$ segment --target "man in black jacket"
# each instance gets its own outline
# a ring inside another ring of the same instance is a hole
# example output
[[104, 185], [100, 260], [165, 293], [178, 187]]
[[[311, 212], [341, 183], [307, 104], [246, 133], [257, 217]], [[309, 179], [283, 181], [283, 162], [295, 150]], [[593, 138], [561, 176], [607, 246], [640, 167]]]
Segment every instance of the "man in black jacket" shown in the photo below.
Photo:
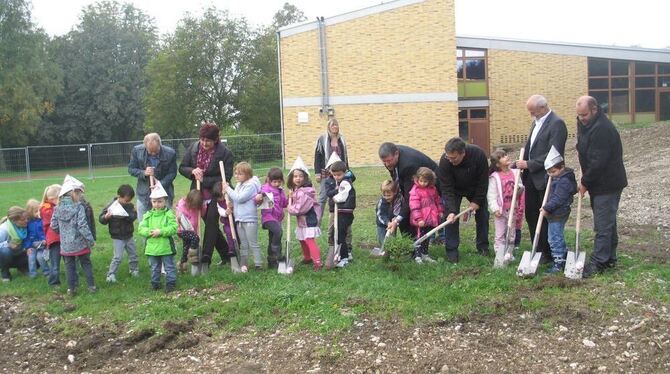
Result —
[[[388, 142], [386, 142], [380, 145], [379, 152], [380, 159], [391, 175], [391, 179], [395, 182], [404, 198], [405, 205], [409, 203], [409, 193], [414, 183], [414, 177], [417, 170], [421, 167], [426, 167], [434, 171], [437, 169], [437, 165], [430, 157], [419, 151], [408, 146], [398, 145]], [[409, 217], [400, 217], [399, 228], [402, 234], [414, 235], [417, 233], [412, 231], [409, 224]], [[407, 208], [402, 211], [410, 211]]]
[[627, 185], [627, 179], [622, 157], [623, 153], [620, 135], [612, 123], [601, 110], [595, 98], [588, 96], [583, 96], [578, 99], [576, 106], [578, 130], [577, 139], [577, 148], [579, 160], [582, 170], [582, 175], [579, 187], [579, 193], [583, 195], [587, 190], [590, 196], [593, 213], [595, 237], [592, 255], [583, 272], [583, 278], [591, 277], [609, 267], [613, 267], [617, 260], [616, 252], [618, 241], [616, 217], [622, 191]]
[[[488, 161], [485, 152], [478, 146], [471, 144], [467, 144], [460, 138], [456, 137], [449, 140], [445, 146], [445, 152], [440, 160], [437, 172], [439, 183], [443, 198], [446, 202], [445, 212], [448, 220], [453, 221], [455, 216], [459, 211], [461, 203], [464, 196], [469, 202], [469, 207], [475, 212], [476, 230], [476, 244], [478, 252], [485, 256], [489, 254], [488, 227], [489, 213], [488, 215], [486, 194], [488, 189]], [[446, 226], [446, 239], [445, 243], [447, 260], [451, 262], [458, 262], [459, 258], [458, 249], [460, 243], [459, 222], [455, 222]]]
[[[547, 100], [542, 95], [533, 95], [528, 100], [526, 106], [533, 119], [529, 136], [525, 146], [524, 159], [515, 163], [517, 168], [522, 169], [522, 179], [525, 189], [525, 214], [531, 239], [533, 240], [537, 223], [540, 216], [540, 210], [546, 188], [546, 172], [544, 168], [544, 161], [553, 145], [563, 158], [567, 134], [567, 129], [564, 121], [549, 108]], [[542, 263], [550, 262], [552, 258], [548, 240], [548, 221], [543, 217], [543, 223], [539, 235], [538, 249], [542, 254]]]

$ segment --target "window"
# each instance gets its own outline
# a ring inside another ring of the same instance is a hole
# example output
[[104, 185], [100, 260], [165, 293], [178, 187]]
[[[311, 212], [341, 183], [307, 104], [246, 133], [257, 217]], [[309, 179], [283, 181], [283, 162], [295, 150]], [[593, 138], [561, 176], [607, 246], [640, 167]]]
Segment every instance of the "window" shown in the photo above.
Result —
[[655, 112], [655, 90], [636, 90], [635, 95], [635, 112]]
[[611, 75], [614, 76], [628, 76], [629, 74], [629, 62], [625, 61], [611, 61]]
[[663, 75], [665, 74], [670, 75], [670, 64], [658, 64], [658, 73], [659, 75]]
[[611, 113], [615, 114], [618, 113], [629, 113], [629, 91], [612, 91]]
[[590, 91], [589, 94], [590, 96], [594, 97], [597, 101], [603, 112], [608, 113], [609, 109], [609, 93], [606, 91]]
[[588, 72], [589, 76], [609, 76], [609, 61], [605, 60], [598, 60], [590, 59], [588, 62]]
[[609, 89], [609, 79], [607, 78], [590, 78], [589, 81], [589, 88], [592, 89]]
[[654, 75], [655, 73], [655, 64], [651, 63], [647, 63], [637, 62], [635, 64], [635, 74], [638, 75]]
[[459, 48], [457, 51], [457, 76], [459, 79], [470, 80], [486, 80], [486, 50], [464, 49]]
[[473, 60], [467, 59], [469, 60], [465, 60], [466, 70], [466, 75], [465, 79], [472, 80], [482, 80], [486, 79], [485, 70], [485, 60], [481, 59]]
[[635, 87], [638, 88], [651, 88], [655, 87], [655, 78], [653, 77], [636, 77], [635, 82]]

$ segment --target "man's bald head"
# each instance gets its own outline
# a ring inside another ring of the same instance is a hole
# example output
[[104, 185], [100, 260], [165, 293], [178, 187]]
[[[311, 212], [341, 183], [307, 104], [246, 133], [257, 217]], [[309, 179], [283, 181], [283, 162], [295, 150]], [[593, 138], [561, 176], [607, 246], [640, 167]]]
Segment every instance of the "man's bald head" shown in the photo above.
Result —
[[576, 103], [576, 111], [578, 119], [582, 124], [587, 125], [589, 124], [598, 112], [599, 109], [597, 100], [591, 96], [581, 96]]
[[542, 117], [548, 113], [550, 109], [549, 108], [548, 103], [545, 97], [541, 95], [533, 95], [527, 100], [526, 107], [533, 118], [538, 119]]

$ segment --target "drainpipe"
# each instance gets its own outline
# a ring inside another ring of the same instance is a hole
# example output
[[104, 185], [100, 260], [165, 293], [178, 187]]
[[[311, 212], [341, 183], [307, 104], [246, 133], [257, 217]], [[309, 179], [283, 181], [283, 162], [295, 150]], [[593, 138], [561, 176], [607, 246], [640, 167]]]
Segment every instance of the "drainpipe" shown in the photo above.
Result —
[[287, 168], [285, 156], [286, 150], [285, 131], [284, 122], [283, 99], [282, 81], [281, 58], [280, 33], [279, 31], [276, 32], [277, 48], [278, 76], [279, 97], [280, 111], [280, 128], [282, 148], [282, 164], [284, 169]]
[[334, 116], [334, 110], [330, 107], [328, 88], [328, 78], [327, 55], [326, 43], [325, 24], [324, 17], [317, 17], [317, 22], [319, 34], [320, 69], [321, 71], [321, 87], [322, 105], [320, 111], [320, 116]]

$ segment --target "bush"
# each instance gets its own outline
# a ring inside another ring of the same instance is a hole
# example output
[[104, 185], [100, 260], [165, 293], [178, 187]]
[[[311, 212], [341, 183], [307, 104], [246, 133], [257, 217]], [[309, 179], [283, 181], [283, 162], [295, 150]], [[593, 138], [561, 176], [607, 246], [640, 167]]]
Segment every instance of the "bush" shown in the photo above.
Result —
[[413, 240], [409, 236], [403, 235], [397, 235], [386, 238], [384, 245], [384, 250], [386, 254], [385, 259], [390, 262], [402, 262], [410, 260], [412, 254], [414, 250]]
[[269, 135], [246, 135], [242, 136], [234, 136], [226, 137], [227, 141], [226, 145], [233, 153], [235, 162], [246, 161], [253, 163], [280, 160], [282, 156], [281, 142], [280, 137]]

